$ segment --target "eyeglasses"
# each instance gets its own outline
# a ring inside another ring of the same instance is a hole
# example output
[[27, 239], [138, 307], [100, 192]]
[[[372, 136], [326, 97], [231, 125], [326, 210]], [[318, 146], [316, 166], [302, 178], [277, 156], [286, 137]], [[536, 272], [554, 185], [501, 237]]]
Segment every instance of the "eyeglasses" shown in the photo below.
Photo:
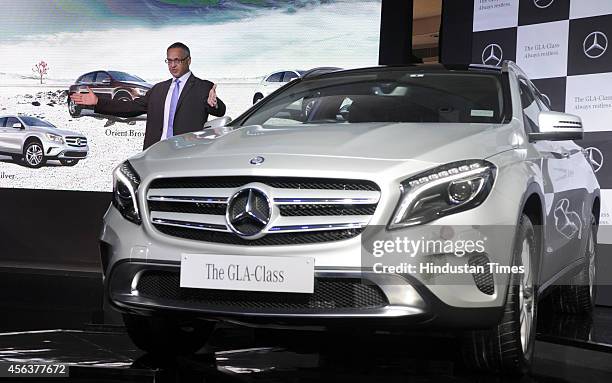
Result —
[[186, 58], [180, 59], [165, 59], [165, 62], [170, 65], [173, 64], [180, 64], [184, 62], [191, 57], [189, 56], [184, 57]]

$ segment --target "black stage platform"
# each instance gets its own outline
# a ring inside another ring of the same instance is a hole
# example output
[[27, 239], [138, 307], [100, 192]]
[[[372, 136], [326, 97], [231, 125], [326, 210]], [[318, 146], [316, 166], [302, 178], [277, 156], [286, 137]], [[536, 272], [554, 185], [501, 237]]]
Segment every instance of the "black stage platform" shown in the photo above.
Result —
[[[135, 348], [121, 327], [97, 323], [102, 317], [100, 312], [99, 277], [96, 273], [57, 273], [4, 269], [0, 268], [0, 313], [0, 362], [25, 363], [45, 362], [66, 363], [70, 365], [68, 378], [42, 378], [34, 381], [47, 382], [217, 382], [412, 382], [610, 382], [612, 378], [612, 308], [598, 307], [592, 318], [564, 316], [540, 317], [533, 375], [520, 378], [464, 373], [454, 361], [456, 342], [453, 338], [440, 336], [436, 338], [390, 334], [376, 334], [363, 338], [357, 334], [332, 336], [315, 333], [255, 330], [223, 324], [215, 333], [209, 345], [195, 356], [156, 361]], [[10, 381], [23, 382], [26, 378], [17, 378]]]

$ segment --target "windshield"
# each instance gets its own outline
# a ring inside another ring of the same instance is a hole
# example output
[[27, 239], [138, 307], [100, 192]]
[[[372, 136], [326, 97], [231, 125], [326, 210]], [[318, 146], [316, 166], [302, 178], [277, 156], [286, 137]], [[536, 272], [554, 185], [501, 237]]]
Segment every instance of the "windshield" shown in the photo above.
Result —
[[114, 71], [108, 71], [108, 72], [115, 80], [120, 81], [144, 82], [146, 81], [138, 77], [124, 72]]
[[28, 126], [40, 126], [45, 127], [56, 128], [55, 126], [47, 122], [40, 119], [34, 117], [30, 117], [20, 116], [20, 119]]
[[445, 123], [502, 123], [504, 119], [504, 97], [500, 73], [486, 73], [439, 71], [433, 72], [419, 72], [403, 70], [379, 70], [375, 72], [352, 72], [301, 81], [277, 94], [244, 120], [241, 125], [279, 126], [330, 123], [393, 122]]

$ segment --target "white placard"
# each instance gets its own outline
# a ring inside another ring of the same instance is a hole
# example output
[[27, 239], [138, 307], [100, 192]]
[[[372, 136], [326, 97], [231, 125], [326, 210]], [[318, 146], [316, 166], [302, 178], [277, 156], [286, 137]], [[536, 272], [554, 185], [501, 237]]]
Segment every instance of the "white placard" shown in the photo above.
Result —
[[598, 16], [608, 14], [612, 14], [612, 1], [608, 0], [571, 0], [570, 3], [570, 19], [582, 18], [587, 17]]
[[180, 287], [211, 289], [279, 292], [312, 293], [314, 289], [314, 258], [306, 257], [239, 256], [235, 255], [204, 254], [181, 254]]
[[612, 126], [610, 122], [612, 119], [612, 73], [595, 74], [572, 76], [567, 76], [566, 99], [566, 113], [577, 115], [581, 117], [583, 124], [584, 132], [601, 131], [608, 131], [612, 130]]
[[599, 243], [608, 244], [612, 244], [612, 190], [603, 189], [600, 191], [601, 195], [601, 205], [600, 218], [597, 238]]
[[568, 42], [569, 28], [569, 20], [524, 26], [518, 27], [517, 40], [516, 62], [531, 79], [559, 77], [563, 77], [567, 75]]
[[473, 32], [515, 27], [518, 25], [519, 0], [474, 0], [474, 11]]

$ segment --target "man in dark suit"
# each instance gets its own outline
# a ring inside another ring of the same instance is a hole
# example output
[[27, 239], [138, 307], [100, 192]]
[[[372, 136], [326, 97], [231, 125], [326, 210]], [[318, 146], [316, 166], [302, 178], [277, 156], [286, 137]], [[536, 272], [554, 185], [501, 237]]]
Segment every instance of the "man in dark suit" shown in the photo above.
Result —
[[200, 79], [194, 76], [189, 69], [191, 61], [189, 48], [184, 44], [177, 42], [168, 47], [166, 60], [169, 71], [174, 78], [155, 84], [143, 97], [137, 98], [132, 101], [121, 101], [109, 99], [99, 98], [89, 89], [88, 93], [74, 93], [71, 97], [76, 104], [94, 106], [95, 113], [125, 117], [133, 117], [146, 113], [147, 117], [144, 145], [145, 149], [162, 139], [189, 132], [201, 130], [208, 119], [209, 114], [220, 117], [224, 115], [226, 108], [224, 103], [216, 97], [216, 85], [209, 81]]

